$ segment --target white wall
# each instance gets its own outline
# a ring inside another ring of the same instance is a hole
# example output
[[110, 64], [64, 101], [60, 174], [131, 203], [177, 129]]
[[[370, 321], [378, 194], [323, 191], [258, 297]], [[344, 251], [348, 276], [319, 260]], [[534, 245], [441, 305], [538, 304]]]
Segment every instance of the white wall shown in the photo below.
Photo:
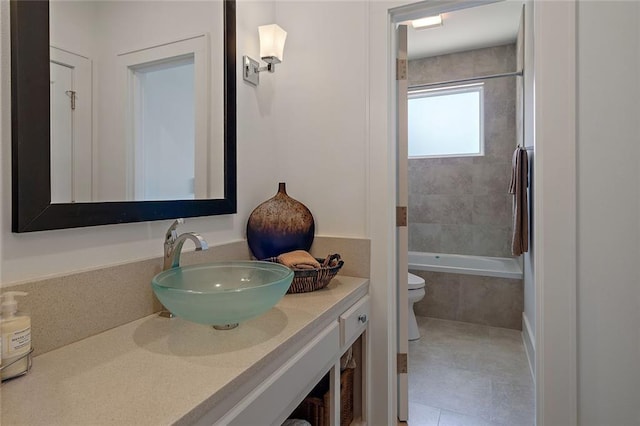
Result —
[[[317, 74], [316, 83], [303, 76], [292, 90], [302, 94], [307, 88], [324, 79], [323, 99], [303, 99], [290, 104], [286, 92], [278, 92], [275, 87], [280, 73], [284, 74], [291, 54], [291, 67], [304, 66], [296, 56], [306, 49], [300, 43], [301, 37], [314, 38], [315, 32], [304, 33], [292, 22], [290, 26], [296, 36], [288, 39], [293, 49], [285, 51], [285, 61], [274, 74], [262, 76], [260, 87], [256, 88], [244, 82], [238, 66], [238, 215], [188, 219], [183, 229], [200, 231], [213, 246], [245, 237], [246, 220], [254, 207], [276, 193], [278, 180], [287, 181], [290, 195], [308, 204], [316, 218], [317, 234], [366, 237], [366, 149], [364, 136], [366, 132], [365, 80], [360, 79], [355, 68], [351, 72], [351, 80], [346, 79], [341, 92], [328, 91], [345, 71], [336, 67], [325, 77], [318, 70], [306, 69], [307, 73]], [[170, 221], [149, 222], [19, 234], [11, 234], [11, 175], [10, 96], [3, 96], [1, 101], [2, 133], [2, 189], [2, 246], [1, 281], [3, 285], [54, 275], [158, 256], [162, 255], [162, 237]], [[239, 65], [243, 54], [259, 57], [257, 26], [275, 21], [275, 5], [268, 1], [237, 1], [237, 56]], [[9, 7], [3, 0], [0, 77], [3, 93], [10, 93]], [[365, 3], [354, 2], [344, 6], [348, 16], [360, 21], [360, 35], [351, 46], [359, 49], [362, 67], [366, 41], [365, 26]], [[342, 24], [343, 36], [348, 40], [352, 30], [346, 18]], [[289, 128], [277, 125], [285, 120], [302, 122], [300, 126]], [[327, 18], [343, 9], [336, 3], [326, 3], [334, 8], [327, 11]], [[286, 119], [278, 121], [275, 117], [277, 105], [284, 110]], [[358, 94], [352, 98], [350, 84], [354, 79], [359, 86]], [[338, 108], [345, 101], [338, 98], [342, 93], [350, 107], [345, 110]], [[351, 52], [346, 48], [340, 55], [344, 63]], [[284, 90], [289, 90], [292, 83], [284, 82]], [[305, 105], [309, 107], [302, 113], [296, 112]], [[315, 117], [316, 111], [323, 111], [324, 116]], [[317, 69], [328, 62], [323, 58]], [[286, 21], [286, 8], [280, 12]], [[344, 44], [337, 35], [335, 41]], [[360, 115], [355, 122], [352, 115]]]
[[[0, 231], [0, 278], [3, 286], [32, 279], [148, 258], [162, 255], [162, 245], [164, 233], [171, 221], [150, 222], [17, 234], [11, 233], [11, 134], [9, 9], [7, 0], [2, 0], [0, 11], [0, 84], [1, 164], [2, 184], [0, 196], [3, 201], [1, 211], [2, 223]], [[273, 93], [262, 93], [245, 84], [238, 68], [238, 91], [237, 95], [238, 117], [238, 214], [222, 216], [189, 219], [182, 229], [197, 231], [203, 234], [211, 246], [244, 238], [247, 218], [254, 207], [277, 192], [277, 168], [274, 164], [275, 140], [273, 110], [261, 108], [266, 103], [271, 102]], [[237, 51], [239, 64], [243, 52], [258, 56], [257, 26], [274, 19], [274, 3], [269, 1], [239, 1], [237, 5]]]
[[367, 4], [361, 1], [328, 2], [324, 1], [294, 2], [277, 1], [276, 6], [276, 22], [288, 32], [283, 63], [277, 66], [276, 75], [261, 75], [261, 83], [257, 90], [263, 90], [262, 84], [273, 84], [278, 168], [278, 178], [286, 183], [289, 195], [305, 203], [314, 214], [318, 233], [366, 238], [367, 140], [366, 126], [367, 122], [366, 24]]
[[391, 131], [389, 116], [390, 96], [388, 9], [401, 3], [373, 1], [276, 1], [276, 20], [288, 33], [284, 62], [278, 66], [275, 75], [261, 76], [260, 91], [275, 90], [276, 130], [281, 179], [287, 182], [290, 194], [304, 202], [314, 213], [319, 233], [354, 236], [368, 236], [372, 241], [371, 276], [372, 314], [369, 333], [371, 348], [369, 394], [371, 399], [369, 421], [373, 424], [393, 424], [395, 420], [395, 335], [395, 246], [393, 222], [395, 218], [395, 155], [389, 142]]
[[[94, 58], [99, 48], [99, 42], [98, 34], [96, 30], [96, 21], [99, 17], [99, 2], [85, 2], [65, 1], [57, 0], [50, 8], [50, 44], [55, 47], [89, 58]], [[78, 34], [83, 34], [84, 36], [78, 38]]]
[[578, 252], [578, 373], [579, 380], [578, 421], [580, 425], [640, 425], [640, 367], [640, 184], [640, 125], [640, 86], [638, 80], [640, 73], [640, 5], [636, 2], [600, 2], [580, 1], [578, 5]]
[[[238, 57], [245, 53], [258, 57], [256, 26], [277, 19], [291, 33], [284, 61], [273, 75], [265, 75], [258, 90], [243, 83], [239, 74], [238, 99], [239, 215], [194, 219], [186, 227], [203, 232], [211, 244], [241, 239], [249, 212], [259, 203], [274, 193], [277, 179], [287, 180], [290, 194], [311, 206], [322, 234], [369, 235], [372, 240], [372, 322], [373, 422], [390, 420], [394, 402], [386, 397], [396, 383], [389, 367], [395, 343], [395, 311], [388, 307], [396, 299], [392, 288], [394, 245], [393, 239], [394, 155], [390, 142], [393, 119], [387, 114], [391, 98], [388, 27], [388, 9], [401, 3], [380, 1], [356, 2], [276, 3], [238, 2]], [[579, 63], [578, 220], [579, 404], [581, 424], [639, 424], [638, 397], [640, 346], [640, 278], [637, 267], [640, 256], [640, 191], [638, 131], [639, 12], [637, 3], [583, 2], [579, 8]], [[2, 142], [2, 232], [0, 250], [3, 283], [160, 255], [163, 235], [168, 221], [22, 234], [10, 234], [10, 114], [9, 21], [7, 1], [0, 2], [0, 119]], [[559, 345], [539, 348], [548, 370], [542, 386], [560, 393], [546, 392], [547, 400], [561, 406], [545, 406], [545, 411], [570, 411], [565, 386], [550, 386], [554, 375], [564, 381], [566, 364], [550, 362]], [[560, 284], [565, 275], [558, 264], [545, 264], [545, 275], [535, 278], [546, 286]], [[536, 42], [543, 33], [561, 33], [561, 28], [548, 26], [555, 9], [550, 3], [537, 22]], [[554, 336], [570, 336], [567, 325], [547, 315], [544, 332], [560, 329]], [[554, 200], [552, 191], [539, 211], [561, 211], [566, 200]], [[554, 82], [546, 74], [536, 84], [536, 92], [547, 96]], [[565, 244], [554, 248], [550, 237], [546, 260], [565, 257]], [[294, 33], [324, 54], [331, 50], [331, 57], [316, 57], [293, 37]], [[571, 305], [571, 300], [563, 299], [535, 309], [552, 309]], [[326, 152], [338, 148], [348, 153], [335, 164]], [[575, 157], [564, 150], [551, 150], [548, 145], [539, 162], [551, 151], [563, 154], [558, 163]], [[554, 50], [554, 42], [543, 38], [536, 48]], [[553, 56], [546, 55], [539, 68], [546, 71]], [[308, 68], [298, 57], [327, 67]], [[319, 29], [320, 21], [328, 23], [330, 37]], [[545, 133], [544, 143], [563, 144]], [[347, 187], [349, 192], [335, 191], [336, 182]], [[563, 184], [543, 181], [546, 190]], [[605, 21], [596, 21], [596, 12], [604, 12]], [[535, 224], [552, 228], [538, 216]], [[562, 113], [544, 119], [557, 122]], [[316, 188], [327, 177], [331, 184]], [[318, 142], [331, 149], [318, 151]], [[361, 81], [367, 81], [364, 91], [360, 93]], [[306, 168], [295, 161], [308, 161]], [[292, 73], [302, 68], [307, 74]]]

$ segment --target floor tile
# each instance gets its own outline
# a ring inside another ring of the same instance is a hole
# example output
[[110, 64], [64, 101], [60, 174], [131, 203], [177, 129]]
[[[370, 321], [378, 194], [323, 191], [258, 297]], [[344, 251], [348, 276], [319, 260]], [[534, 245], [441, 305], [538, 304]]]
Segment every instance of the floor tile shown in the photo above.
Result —
[[480, 418], [459, 413], [446, 410], [442, 410], [440, 417], [439, 426], [495, 426], [494, 424], [487, 420]]
[[439, 419], [440, 415], [440, 409], [436, 408], [426, 405], [413, 402], [409, 402], [409, 413], [408, 426], [438, 426]]
[[492, 394], [492, 409], [491, 420], [500, 425], [511, 426], [533, 426], [535, 417], [534, 407], [532, 403], [534, 397], [533, 390], [530, 386], [521, 386], [509, 384], [494, 384]]
[[[409, 344], [409, 395], [410, 405], [432, 413], [439, 409], [439, 425], [444, 426], [464, 425], [525, 426], [534, 425], [534, 388], [520, 331], [418, 316], [418, 323], [422, 338]], [[426, 414], [420, 417], [432, 422], [432, 417]], [[410, 421], [409, 426], [417, 426]]]
[[416, 402], [444, 409], [460, 412], [466, 414], [488, 418], [491, 414], [492, 403], [491, 380], [485, 375], [472, 371], [437, 365], [439, 366], [418, 366], [409, 376], [409, 402]]

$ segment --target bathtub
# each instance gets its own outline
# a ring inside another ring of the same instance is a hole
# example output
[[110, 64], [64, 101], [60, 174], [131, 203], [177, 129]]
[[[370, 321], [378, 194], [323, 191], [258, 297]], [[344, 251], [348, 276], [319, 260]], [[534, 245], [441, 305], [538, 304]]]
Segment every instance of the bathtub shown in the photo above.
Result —
[[522, 279], [523, 275], [521, 263], [518, 258], [505, 258], [450, 254], [445, 254], [409, 251], [408, 256], [408, 270], [416, 270], [473, 275], [515, 279]]

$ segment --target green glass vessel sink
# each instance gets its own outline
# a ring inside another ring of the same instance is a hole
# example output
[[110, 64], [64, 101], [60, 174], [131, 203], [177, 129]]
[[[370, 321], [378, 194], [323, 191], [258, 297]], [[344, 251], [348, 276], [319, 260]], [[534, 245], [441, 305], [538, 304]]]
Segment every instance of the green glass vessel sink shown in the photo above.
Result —
[[152, 287], [160, 302], [173, 314], [189, 321], [209, 325], [224, 329], [233, 328], [239, 323], [267, 312], [284, 296], [294, 277], [293, 271], [285, 266], [277, 263], [258, 261], [234, 261], [230, 262], [217, 262], [172, 268], [161, 272], [152, 279]]

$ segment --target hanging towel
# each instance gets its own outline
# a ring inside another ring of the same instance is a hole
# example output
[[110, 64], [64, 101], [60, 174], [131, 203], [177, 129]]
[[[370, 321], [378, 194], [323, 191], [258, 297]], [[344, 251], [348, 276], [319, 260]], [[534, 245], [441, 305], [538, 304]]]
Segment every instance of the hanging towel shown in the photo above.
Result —
[[512, 254], [516, 256], [528, 251], [529, 230], [527, 189], [528, 185], [528, 157], [526, 149], [519, 146], [513, 153], [511, 181], [509, 188], [509, 193], [513, 194], [513, 225], [512, 248]]

